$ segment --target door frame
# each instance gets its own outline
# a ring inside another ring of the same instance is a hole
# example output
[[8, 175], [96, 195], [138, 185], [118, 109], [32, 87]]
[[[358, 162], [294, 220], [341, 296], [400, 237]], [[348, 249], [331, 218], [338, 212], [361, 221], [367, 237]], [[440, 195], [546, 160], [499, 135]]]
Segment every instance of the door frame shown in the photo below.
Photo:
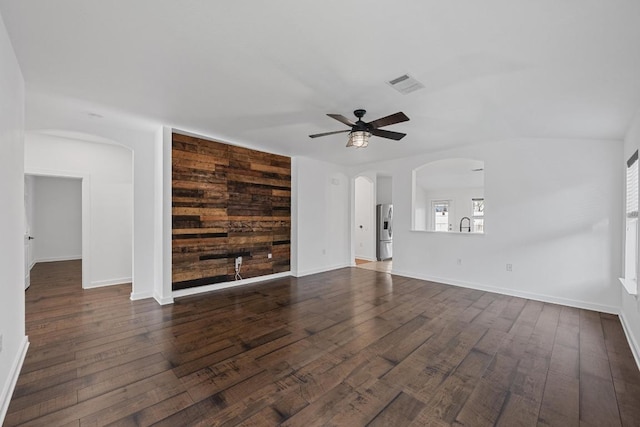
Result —
[[91, 245], [91, 200], [90, 196], [91, 188], [91, 175], [86, 173], [67, 171], [53, 170], [38, 168], [25, 168], [24, 174], [38, 177], [61, 178], [68, 178], [81, 179], [81, 186], [82, 222], [81, 226], [82, 238], [82, 288], [85, 289], [91, 288], [91, 283], [90, 279], [91, 265], [90, 251]]
[[31, 244], [31, 231], [32, 225], [29, 220], [29, 209], [27, 209], [28, 205], [31, 211], [33, 208], [32, 203], [28, 200], [33, 198], [33, 192], [27, 192], [28, 187], [27, 183], [26, 174], [24, 174], [24, 211], [25, 223], [24, 238], [23, 242], [24, 246], [25, 285], [25, 292], [30, 286], [30, 272], [32, 267], [31, 258], [32, 251]]
[[454, 201], [451, 199], [430, 199], [429, 224], [427, 225], [427, 229], [432, 231], [436, 231], [436, 218], [435, 209], [436, 205], [447, 204], [447, 232], [456, 231], [453, 229], [454, 225], [451, 220], [454, 216]]

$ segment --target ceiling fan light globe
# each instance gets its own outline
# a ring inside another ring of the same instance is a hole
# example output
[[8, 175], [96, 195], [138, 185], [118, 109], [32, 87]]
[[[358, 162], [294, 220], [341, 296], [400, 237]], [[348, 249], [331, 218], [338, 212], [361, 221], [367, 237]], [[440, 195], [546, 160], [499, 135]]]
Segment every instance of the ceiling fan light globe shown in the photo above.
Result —
[[353, 131], [349, 133], [349, 138], [346, 147], [366, 148], [368, 146], [368, 142], [370, 137], [371, 137], [371, 133], [366, 131]]

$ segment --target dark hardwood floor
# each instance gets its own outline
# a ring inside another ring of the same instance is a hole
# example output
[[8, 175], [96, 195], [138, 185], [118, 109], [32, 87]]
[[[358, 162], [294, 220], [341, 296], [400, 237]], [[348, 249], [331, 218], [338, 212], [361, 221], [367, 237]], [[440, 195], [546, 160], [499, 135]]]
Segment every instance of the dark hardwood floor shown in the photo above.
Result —
[[436, 426], [454, 425], [477, 426], [631, 426], [640, 424], [640, 376], [617, 316], [410, 279], [353, 267], [297, 279], [289, 278], [177, 300], [174, 305], [161, 307], [153, 300], [129, 301], [130, 285], [82, 291], [79, 261], [38, 264], [32, 272], [32, 284], [26, 295], [27, 330], [31, 343], [4, 425], [62, 426], [109, 425], [127, 426], [142, 425], [179, 426], [239, 425]]

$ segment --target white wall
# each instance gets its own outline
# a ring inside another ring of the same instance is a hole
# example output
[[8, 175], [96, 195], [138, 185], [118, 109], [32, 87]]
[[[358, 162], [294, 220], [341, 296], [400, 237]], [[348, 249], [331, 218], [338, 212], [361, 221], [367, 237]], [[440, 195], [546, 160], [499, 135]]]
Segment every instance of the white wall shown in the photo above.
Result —
[[417, 185], [413, 187], [414, 196], [412, 209], [413, 221], [413, 230], [427, 230], [429, 225], [428, 218], [430, 214], [430, 207], [427, 200], [425, 191]]
[[[103, 142], [122, 144], [133, 151], [133, 190], [134, 194], [133, 209], [133, 282], [131, 299], [139, 299], [153, 297], [155, 288], [162, 288], [163, 282], [156, 268], [156, 252], [162, 250], [163, 236], [155, 220], [156, 200], [157, 162], [156, 151], [162, 147], [158, 143], [157, 134], [163, 130], [161, 124], [144, 118], [131, 116], [99, 105], [92, 104], [76, 99], [43, 94], [32, 90], [27, 96], [27, 102], [29, 106], [27, 128], [32, 131], [54, 132], [64, 135], [77, 135], [81, 138]], [[103, 118], [92, 116], [86, 112], [99, 113]]]
[[[617, 278], [620, 273], [623, 171], [622, 166], [622, 143], [614, 141], [574, 140], [514, 140], [459, 148], [452, 150], [352, 168], [352, 177], [364, 170], [376, 169], [390, 171], [393, 177], [393, 194], [395, 210], [394, 257], [393, 271], [398, 274], [527, 297], [616, 313], [620, 303], [620, 292]], [[485, 186], [487, 233], [483, 235], [411, 231], [412, 169], [431, 161], [446, 158], [473, 158], [485, 161]], [[512, 264], [513, 272], [506, 272], [506, 263]]]
[[[90, 181], [90, 246], [87, 252], [89, 258], [90, 271], [88, 287], [130, 282], [132, 277], [132, 221], [133, 215], [132, 154], [130, 150], [120, 146], [36, 133], [27, 133], [25, 144], [25, 168], [28, 173], [45, 173], [55, 175], [77, 174], [83, 176]], [[46, 257], [48, 253], [40, 253], [40, 243], [36, 243], [37, 258]], [[37, 204], [41, 193], [37, 191], [36, 205], [37, 217], [42, 214]], [[39, 229], [44, 223], [36, 219], [36, 228]]]
[[393, 204], [392, 195], [392, 177], [388, 176], [381, 175], [377, 175], [376, 184], [376, 204]]
[[362, 176], [356, 177], [354, 186], [355, 190], [354, 204], [355, 208], [355, 257], [358, 258], [372, 261], [376, 259], [375, 234], [376, 215], [375, 211], [376, 197], [375, 182], [368, 177]]
[[[631, 345], [637, 363], [640, 365], [640, 302], [637, 296], [629, 295], [621, 284], [619, 286], [619, 292], [621, 296], [621, 312], [620, 316]], [[624, 143], [624, 153], [618, 161], [623, 166], [626, 161], [636, 150], [640, 150], [640, 111], [636, 116], [634, 121], [627, 134]], [[625, 188], [621, 184], [621, 192]], [[621, 273], [623, 271], [621, 265]], [[625, 216], [621, 215], [622, 219]]]
[[24, 99], [24, 81], [5, 28], [4, 24], [0, 18], [0, 88], [0, 198], [2, 205], [0, 209], [0, 290], [0, 336], [2, 340], [2, 348], [0, 355], [0, 424], [4, 418], [28, 344], [25, 334], [24, 291], [25, 270], [24, 249], [24, 171], [23, 167]]
[[34, 229], [31, 234], [36, 237], [33, 244], [35, 262], [41, 262], [80, 259], [82, 255], [82, 183], [80, 179], [41, 177], [34, 177], [33, 195], [34, 203], [32, 211]]
[[342, 167], [328, 163], [296, 156], [292, 161], [292, 237], [292, 273], [298, 277], [350, 265], [349, 252], [350, 231], [349, 196], [349, 180]]

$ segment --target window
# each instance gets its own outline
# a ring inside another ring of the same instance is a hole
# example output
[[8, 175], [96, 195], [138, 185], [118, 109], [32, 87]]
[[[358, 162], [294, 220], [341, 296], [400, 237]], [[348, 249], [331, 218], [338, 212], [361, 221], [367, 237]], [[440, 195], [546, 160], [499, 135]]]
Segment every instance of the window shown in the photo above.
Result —
[[484, 198], [473, 198], [472, 201], [472, 232], [484, 233]]
[[638, 194], [639, 179], [638, 172], [638, 150], [627, 160], [626, 189], [626, 219], [625, 242], [625, 258], [624, 277], [621, 281], [627, 291], [631, 294], [637, 294], [637, 263], [638, 241], [638, 209], [639, 211]]
[[639, 203], [638, 194], [638, 181], [639, 177], [638, 172], [638, 151], [636, 151], [627, 162], [626, 192], [626, 213], [627, 219], [634, 218], [638, 218]]
[[449, 201], [432, 201], [433, 227], [433, 231], [449, 231]]

